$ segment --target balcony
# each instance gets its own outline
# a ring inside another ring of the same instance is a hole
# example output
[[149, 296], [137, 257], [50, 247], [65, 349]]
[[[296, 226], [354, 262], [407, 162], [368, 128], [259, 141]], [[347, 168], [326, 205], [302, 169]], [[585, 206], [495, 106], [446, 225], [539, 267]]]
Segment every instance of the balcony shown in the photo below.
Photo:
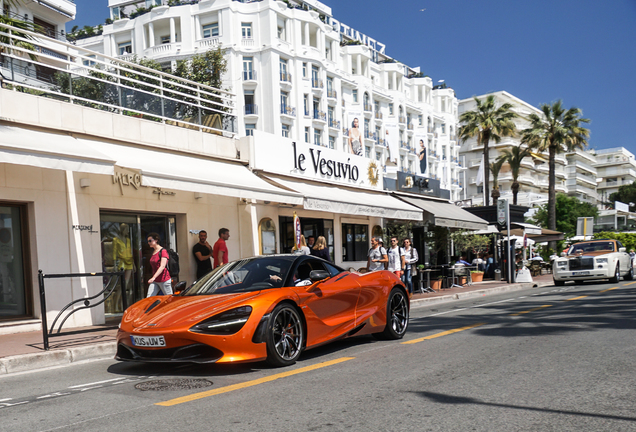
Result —
[[313, 115], [313, 119], [318, 121], [325, 122], [326, 122], [326, 113], [322, 111], [316, 110], [314, 110]]
[[367, 112], [372, 112], [373, 110], [373, 108], [371, 104], [365, 103], [364, 102], [363, 107], [364, 111]]
[[370, 131], [365, 130], [364, 134], [364, 138], [366, 139], [375, 141], [377, 138], [375, 133]]
[[254, 39], [250, 38], [243, 38], [241, 41], [242, 46], [245, 47], [255, 47], [255, 43]]
[[374, 116], [376, 120], [382, 120], [383, 118], [383, 114], [381, 112], [377, 111], [376, 110]]
[[340, 129], [341, 125], [340, 121], [332, 119], [330, 119], [328, 123], [329, 123], [329, 128], [336, 129]]
[[412, 122], [411, 124], [410, 121], [407, 125], [407, 129], [410, 130], [414, 130], [414, 126]]
[[248, 116], [257, 116], [258, 114], [258, 108], [256, 104], [246, 104], [244, 110], [245, 115]]
[[296, 117], [296, 109], [289, 106], [287, 106], [283, 105], [285, 106], [281, 106], [281, 115], [284, 115], [290, 117]]
[[256, 81], [257, 77], [256, 71], [254, 70], [248, 70], [242, 72], [242, 77], [244, 82], [255, 81]]
[[177, 54], [181, 49], [181, 43], [165, 43], [167, 44], [162, 44], [151, 47], [144, 50], [143, 53], [144, 56], [153, 58], [156, 57], [167, 56]]
[[219, 46], [220, 44], [220, 38], [218, 37], [209, 37], [211, 38], [207, 38], [196, 41], [196, 45], [200, 49], [206, 50], [211, 48], [215, 48]]
[[376, 146], [383, 147], [383, 148], [387, 148], [388, 146], [387, 140], [376, 137], [375, 142]]
[[429, 126], [427, 129], [427, 131], [429, 134], [433, 134], [434, 132], [434, 131], [433, 127]]
[[406, 124], [407, 122], [406, 117], [402, 116], [399, 116], [399, 123], [402, 124]]
[[337, 99], [337, 91], [333, 90], [327, 90], [327, 98], [330, 99]]
[[292, 77], [290, 73], [281, 72], [280, 75], [280, 79], [281, 83], [291, 84], [292, 82]]
[[312, 79], [312, 88], [315, 89], [321, 90], [324, 88], [324, 84], [322, 80], [320, 79]]

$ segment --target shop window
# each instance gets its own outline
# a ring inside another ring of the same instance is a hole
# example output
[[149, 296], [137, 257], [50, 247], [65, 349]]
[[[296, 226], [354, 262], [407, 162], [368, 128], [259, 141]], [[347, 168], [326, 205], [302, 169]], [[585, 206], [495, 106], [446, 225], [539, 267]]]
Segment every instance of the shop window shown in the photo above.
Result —
[[29, 297], [30, 290], [27, 290], [24, 255], [25, 251], [24, 233], [25, 225], [25, 207], [2, 205], [0, 209], [0, 319], [13, 319], [31, 315], [31, 301]]
[[275, 224], [273, 220], [269, 218], [265, 218], [260, 221], [259, 226], [259, 239], [260, 255], [268, 255], [276, 253], [276, 229]]
[[[311, 236], [314, 241], [320, 236], [324, 236], [328, 247], [332, 261], [334, 257], [334, 239], [333, 220], [325, 219], [319, 219], [300, 217], [301, 227], [301, 232], [306, 239], [309, 246]], [[280, 234], [280, 241], [281, 253], [291, 253], [294, 243], [294, 232], [293, 217], [279, 216]]]
[[366, 261], [370, 242], [368, 236], [368, 226], [359, 224], [342, 224], [343, 241], [343, 262], [360, 261]]

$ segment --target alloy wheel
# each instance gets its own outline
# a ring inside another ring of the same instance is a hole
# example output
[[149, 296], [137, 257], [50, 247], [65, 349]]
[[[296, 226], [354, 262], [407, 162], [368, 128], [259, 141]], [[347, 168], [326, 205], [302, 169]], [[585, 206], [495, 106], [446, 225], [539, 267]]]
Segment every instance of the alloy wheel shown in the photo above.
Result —
[[392, 297], [390, 306], [391, 320], [391, 325], [395, 333], [400, 334], [404, 333], [408, 324], [408, 318], [409, 314], [407, 301], [404, 295], [400, 290]]
[[274, 317], [274, 324], [272, 328], [274, 345], [276, 351], [280, 358], [286, 361], [294, 360], [298, 355], [302, 347], [303, 338], [302, 323], [298, 313], [289, 306], [280, 310], [278, 314]]

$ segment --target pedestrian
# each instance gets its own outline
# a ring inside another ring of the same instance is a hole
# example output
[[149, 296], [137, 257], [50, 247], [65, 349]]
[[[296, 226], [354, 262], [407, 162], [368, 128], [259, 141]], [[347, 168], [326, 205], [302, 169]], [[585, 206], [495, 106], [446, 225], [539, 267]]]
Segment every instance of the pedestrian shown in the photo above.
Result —
[[310, 248], [307, 246], [306, 241], [304, 235], [301, 235], [300, 240], [301, 247], [299, 249], [295, 244], [291, 252], [295, 255], [310, 255], [311, 253]]
[[413, 294], [412, 273], [412, 266], [418, 262], [419, 258], [417, 250], [411, 246], [411, 241], [408, 237], [403, 240], [403, 249], [404, 253], [403, 257], [404, 261], [404, 274], [403, 279], [407, 287], [409, 294]]
[[470, 266], [470, 264], [467, 260], [467, 257], [464, 255], [462, 255], [457, 263], [466, 266]]
[[372, 237], [371, 242], [371, 247], [369, 250], [368, 255], [367, 270], [370, 272], [381, 270], [384, 270], [384, 264], [388, 262], [388, 258], [386, 249], [382, 245], [383, 242], [381, 238]]
[[159, 243], [160, 238], [157, 233], [152, 232], [148, 234], [147, 241], [153, 253], [150, 259], [150, 264], [153, 274], [153, 275], [148, 281], [149, 286], [147, 294], [147, 297], [159, 295], [172, 295], [171, 277], [167, 267], [169, 256], [168, 251], [163, 248]]
[[200, 279], [212, 270], [212, 263], [211, 259], [212, 255], [212, 247], [207, 240], [207, 233], [205, 230], [201, 230], [198, 235], [199, 237], [199, 242], [195, 244], [192, 250], [195, 257], [197, 270], [196, 273], [196, 280]]
[[319, 236], [314, 246], [310, 251], [311, 255], [321, 258], [325, 259], [327, 261], [331, 262], [329, 251], [327, 246], [325, 236]]
[[388, 258], [388, 263], [387, 270], [393, 272], [400, 279], [402, 275], [402, 270], [404, 267], [404, 253], [403, 249], [399, 247], [397, 237], [391, 237], [390, 241], [391, 245], [387, 252]]
[[223, 264], [227, 264], [229, 262], [228, 255], [228, 249], [226, 243], [230, 236], [229, 229], [225, 228], [221, 228], [218, 232], [219, 239], [215, 243], [213, 247], [213, 252], [214, 268], [216, 268]]
[[313, 248], [315, 244], [315, 237], [312, 235], [311, 235], [307, 237], [307, 246], [310, 248], [308, 249], [313, 249]]

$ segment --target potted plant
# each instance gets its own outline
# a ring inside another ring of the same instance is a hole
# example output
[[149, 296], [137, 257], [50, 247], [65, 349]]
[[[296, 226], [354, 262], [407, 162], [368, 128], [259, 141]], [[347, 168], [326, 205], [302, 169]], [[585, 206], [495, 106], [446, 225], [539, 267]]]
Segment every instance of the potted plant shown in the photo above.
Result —
[[441, 275], [436, 278], [437, 279], [431, 280], [431, 287], [432, 289], [437, 291], [441, 289], [443, 277], [442, 275]]
[[483, 271], [471, 271], [471, 276], [472, 282], [482, 282], [484, 273]]

